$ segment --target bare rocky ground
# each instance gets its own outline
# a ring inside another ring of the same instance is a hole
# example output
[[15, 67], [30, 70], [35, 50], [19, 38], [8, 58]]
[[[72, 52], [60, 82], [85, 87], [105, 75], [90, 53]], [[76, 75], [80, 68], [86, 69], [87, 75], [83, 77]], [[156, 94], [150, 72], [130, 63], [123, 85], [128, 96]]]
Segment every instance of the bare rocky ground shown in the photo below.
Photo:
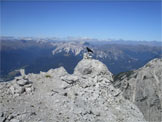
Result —
[[40, 74], [32, 74], [24, 75], [17, 77], [13, 80], [9, 82], [4, 82], [0, 83], [0, 122], [144, 122], [145, 120], [142, 113], [140, 111], [134, 104], [125, 99], [122, 95], [120, 90], [115, 88], [112, 83], [113, 81], [112, 75], [104, 64], [97, 60], [92, 59], [88, 56], [84, 56], [83, 60], [80, 61], [76, 67], [73, 74], [68, 74], [63, 67], [56, 69], [52, 69], [47, 72], [40, 72]]
[[154, 59], [141, 68], [137, 70], [125, 73], [122, 73], [115, 77], [114, 80], [114, 85], [116, 88], [120, 88], [124, 97], [132, 102], [137, 105], [143, 114], [147, 121], [154, 122], [161, 122], [162, 120], [162, 59]]

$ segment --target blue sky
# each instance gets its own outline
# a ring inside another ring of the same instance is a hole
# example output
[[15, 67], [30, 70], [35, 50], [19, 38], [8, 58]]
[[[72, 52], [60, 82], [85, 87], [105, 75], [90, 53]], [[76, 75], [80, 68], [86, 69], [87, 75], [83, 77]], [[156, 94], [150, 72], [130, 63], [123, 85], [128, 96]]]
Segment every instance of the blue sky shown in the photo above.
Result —
[[85, 37], [102, 39], [106, 39], [110, 38], [114, 39], [137, 40], [145, 40], [150, 41], [154, 40], [161, 41], [161, 2], [127, 2], [112, 2], [108, 1], [96, 2], [52, 2], [53, 1], [43, 2], [24, 2], [16, 1], [14, 2], [1, 2], [1, 25], [2, 23], [1, 32], [1, 36], [13, 36], [46, 37], [61, 37], [61, 38], [70, 36], [75, 37]]

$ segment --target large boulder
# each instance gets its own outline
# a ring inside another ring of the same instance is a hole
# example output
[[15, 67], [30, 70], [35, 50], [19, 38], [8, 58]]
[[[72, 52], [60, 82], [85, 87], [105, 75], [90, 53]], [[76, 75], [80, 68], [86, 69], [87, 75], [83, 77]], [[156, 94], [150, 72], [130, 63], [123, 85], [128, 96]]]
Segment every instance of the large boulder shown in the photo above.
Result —
[[74, 75], [85, 76], [89, 77], [89, 76], [93, 77], [98, 76], [106, 77], [107, 79], [111, 81], [113, 80], [112, 75], [112, 74], [108, 69], [106, 66], [106, 65], [99, 61], [94, 59], [91, 59], [87, 58], [89, 59], [84, 58], [84, 59], [80, 61], [77, 65], [74, 70]]

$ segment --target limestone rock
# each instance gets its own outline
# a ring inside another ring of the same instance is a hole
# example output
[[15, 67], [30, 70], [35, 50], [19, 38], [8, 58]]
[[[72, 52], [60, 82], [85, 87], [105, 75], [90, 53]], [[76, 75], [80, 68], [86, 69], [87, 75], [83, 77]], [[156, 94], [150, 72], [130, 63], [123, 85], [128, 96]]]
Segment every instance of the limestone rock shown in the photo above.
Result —
[[56, 74], [59, 76], [63, 76], [68, 74], [66, 70], [65, 71], [64, 67], [59, 67], [61, 68], [51, 69], [46, 73], [49, 74], [51, 76], [52, 76]]
[[21, 86], [15, 84], [11, 86], [10, 89], [12, 94], [21, 94], [25, 91], [24, 87], [19, 87]]
[[29, 81], [24, 79], [22, 79], [17, 81], [16, 81], [18, 85], [23, 86], [29, 83]]
[[20, 69], [20, 72], [21, 76], [25, 76], [25, 70], [24, 69]]
[[144, 115], [144, 118], [145, 116], [146, 120], [151, 121], [161, 122], [162, 120], [162, 59], [154, 59], [145, 65], [141, 68], [137, 70], [119, 74], [114, 79], [114, 86], [121, 89], [125, 98], [131, 101], [137, 105]]
[[88, 53], [84, 53], [83, 55], [83, 59], [92, 59], [92, 56]]
[[11, 119], [10, 122], [20, 122], [20, 120], [15, 119]]
[[79, 78], [77, 76], [73, 75], [65, 75], [67, 76], [62, 76], [61, 79], [62, 80], [69, 84], [72, 84], [79, 81]]
[[[27, 80], [31, 82], [24, 83], [23, 78], [19, 78], [18, 80], [23, 81], [23, 85], [14, 80], [6, 84], [1, 83], [0, 86], [2, 85], [0, 92], [0, 107], [2, 112], [6, 111], [7, 122], [10, 118], [12, 121], [33, 122], [38, 122], [42, 121], [49, 122], [108, 122], [135, 122], [140, 121], [144, 122], [145, 120], [142, 114], [136, 106], [127, 100], [121, 95], [121, 91], [113, 87], [112, 80], [112, 74], [104, 64], [97, 60], [87, 58], [80, 61], [76, 67], [73, 74], [68, 74], [64, 68], [51, 69], [47, 72], [42, 72], [39, 74], [30, 74], [26, 75]], [[19, 91], [19, 96], [13, 98], [13, 95], [18, 92], [16, 90], [20, 89], [24, 89], [23, 93]], [[29, 91], [33, 94], [28, 94]], [[8, 94], [8, 87], [10, 92]], [[8, 116], [12, 115], [13, 118]], [[36, 90], [31, 90], [33, 88]]]
[[11, 84], [9, 86], [9, 92], [14, 95], [18, 96], [24, 93], [25, 91], [25, 93], [29, 93], [33, 91], [34, 91], [34, 89], [32, 85], [32, 81], [31, 83], [27, 77], [18, 76], [20, 77], [15, 77], [15, 78], [12, 82], [11, 80]]
[[77, 75], [84, 76], [88, 76], [86, 77], [92, 76], [92, 78], [96, 76], [99, 76], [107, 79], [108, 80], [112, 81], [113, 80], [112, 75], [112, 74], [104, 64], [97, 60], [93, 59], [85, 59], [81, 60], [75, 68], [74, 70], [74, 74]]

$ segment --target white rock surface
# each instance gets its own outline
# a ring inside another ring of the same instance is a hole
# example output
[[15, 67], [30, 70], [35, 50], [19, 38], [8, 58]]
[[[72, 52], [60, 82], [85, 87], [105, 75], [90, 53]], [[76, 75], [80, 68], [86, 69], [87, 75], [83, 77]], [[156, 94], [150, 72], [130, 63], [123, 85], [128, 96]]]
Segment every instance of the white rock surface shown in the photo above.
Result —
[[162, 59], [154, 59], [141, 68], [137, 70], [129, 72], [119, 74], [119, 75], [115, 77], [114, 85], [122, 90], [123, 94], [123, 96], [127, 99], [128, 99], [137, 105], [144, 115], [147, 121], [157, 122], [161, 122], [162, 120]]
[[[105, 65], [97, 60], [91, 59], [84, 59], [79, 62], [75, 69], [74, 74], [71, 75], [66, 72], [62, 67], [57, 69], [51, 70], [47, 72], [42, 72], [39, 74], [31, 74], [27, 75], [27, 80], [31, 82], [23, 86], [18, 84], [14, 80], [10, 82], [6, 83], [0, 83], [0, 113], [2, 114], [0, 118], [2, 121], [5, 117], [5, 122], [12, 120], [16, 121], [29, 122], [41, 122], [39, 121], [48, 122], [135, 122], [140, 121], [144, 122], [145, 120], [142, 114], [136, 106], [127, 100], [120, 94], [122, 92], [118, 89], [115, 89], [112, 84], [112, 75]], [[15, 89], [13, 93], [7, 88], [12, 88], [15, 84], [22, 88], [26, 88], [24, 92], [19, 92], [19, 96], [14, 96], [15, 92]], [[35, 89], [31, 91], [27, 88], [32, 88]], [[29, 91], [32, 94], [28, 94]]]

